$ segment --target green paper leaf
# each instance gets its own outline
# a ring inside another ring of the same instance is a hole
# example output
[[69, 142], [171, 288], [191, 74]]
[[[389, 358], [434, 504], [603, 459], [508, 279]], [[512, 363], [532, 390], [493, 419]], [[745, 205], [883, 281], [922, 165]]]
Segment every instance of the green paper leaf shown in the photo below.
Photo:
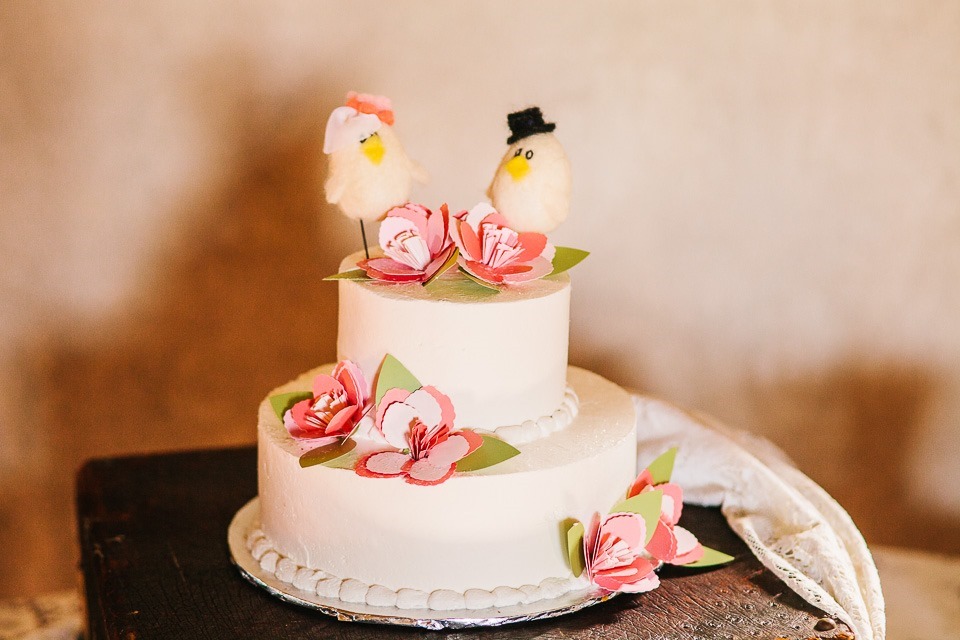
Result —
[[425, 289], [431, 299], [448, 300], [479, 299], [497, 295], [499, 290], [482, 285], [467, 277], [460, 277], [461, 273], [457, 273], [452, 277], [438, 278], [433, 280]]
[[564, 530], [564, 537], [569, 565], [575, 577], [579, 577], [583, 572], [585, 568], [585, 562], [583, 545], [583, 541], [585, 529], [583, 524], [578, 520], [570, 518], [561, 523]]
[[378, 405], [386, 392], [394, 388], [400, 388], [412, 392], [418, 390], [422, 386], [415, 376], [400, 363], [396, 358], [387, 353], [382, 363], [377, 377], [375, 401]]
[[645, 544], [649, 542], [653, 535], [660, 518], [663, 494], [662, 490], [652, 490], [644, 492], [618, 503], [611, 509], [610, 513], [628, 512], [638, 514], [644, 519], [646, 527], [646, 535]]
[[299, 459], [299, 463], [302, 468], [310, 467], [319, 464], [323, 464], [337, 459], [345, 455], [351, 451], [356, 447], [356, 442], [350, 438], [345, 438], [342, 440], [331, 443], [309, 451], [301, 455]]
[[353, 269], [343, 272], [342, 272], [328, 276], [323, 279], [324, 281], [341, 280], [369, 280], [369, 277], [363, 269]]
[[459, 267], [459, 272], [469, 280], [482, 287], [496, 292], [500, 291], [499, 287], [491, 283], [485, 281], [466, 271], [463, 267]]
[[483, 443], [480, 447], [456, 463], [456, 472], [462, 472], [474, 471], [498, 464], [519, 454], [519, 450], [495, 436], [482, 434]]
[[704, 546], [704, 554], [701, 559], [693, 563], [682, 565], [683, 567], [698, 568], [710, 567], [728, 563], [734, 560], [734, 557], [711, 548]]
[[455, 248], [451, 254], [442, 264], [436, 272], [429, 278], [422, 283], [422, 286], [427, 286], [432, 283], [444, 273], [457, 264], [457, 262], [459, 255], [459, 249]]
[[353, 471], [355, 467], [358, 455], [349, 454], [348, 455], [344, 455], [334, 458], [322, 463], [323, 466], [328, 468], [343, 469]]
[[577, 265], [589, 255], [588, 251], [567, 247], [557, 246], [552, 263], [554, 268], [550, 275], [557, 275], [566, 271]]
[[296, 392], [290, 392], [276, 395], [269, 398], [271, 405], [277, 416], [282, 422], [284, 414], [298, 402], [305, 400], [313, 399], [313, 394], [309, 391], [298, 391]]
[[647, 468], [652, 476], [652, 481], [654, 485], [662, 484], [669, 482], [673, 471], [676, 454], [678, 449], [674, 447], [665, 452], [649, 464]]

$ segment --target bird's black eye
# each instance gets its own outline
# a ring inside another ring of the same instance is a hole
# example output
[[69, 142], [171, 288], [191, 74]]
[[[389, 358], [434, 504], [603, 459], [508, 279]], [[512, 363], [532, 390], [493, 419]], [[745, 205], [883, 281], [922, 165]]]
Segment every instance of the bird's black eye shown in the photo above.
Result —
[[534, 154], [533, 150], [527, 150], [525, 154], [525, 158], [528, 160], [532, 159], [532, 158]]
[[523, 153], [523, 149], [522, 148], [518, 148], [515, 153], [514, 156], [515, 157], [519, 156]]

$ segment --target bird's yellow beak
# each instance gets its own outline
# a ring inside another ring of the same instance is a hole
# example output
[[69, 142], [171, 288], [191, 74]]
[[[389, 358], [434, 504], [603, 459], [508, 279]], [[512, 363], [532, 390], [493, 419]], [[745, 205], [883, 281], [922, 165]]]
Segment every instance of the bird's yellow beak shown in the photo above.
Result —
[[375, 165], [379, 165], [384, 155], [385, 151], [381, 138], [378, 134], [373, 134], [361, 143], [361, 149], [368, 159]]
[[505, 164], [505, 168], [514, 181], [520, 181], [530, 170], [530, 165], [526, 158], [522, 154], [513, 157]]

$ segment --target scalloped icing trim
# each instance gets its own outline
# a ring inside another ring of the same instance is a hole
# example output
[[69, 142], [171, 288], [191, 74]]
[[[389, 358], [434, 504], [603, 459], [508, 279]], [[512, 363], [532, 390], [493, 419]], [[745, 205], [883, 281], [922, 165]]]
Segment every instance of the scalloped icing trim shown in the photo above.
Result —
[[527, 420], [517, 425], [502, 426], [492, 430], [495, 435], [512, 445], [518, 445], [528, 443], [550, 435], [568, 427], [577, 416], [579, 409], [579, 399], [572, 387], [567, 386], [560, 406], [550, 415], [541, 417], [536, 420]]
[[280, 581], [291, 584], [296, 588], [324, 598], [338, 599], [347, 603], [362, 603], [372, 606], [395, 607], [401, 609], [460, 610], [481, 609], [526, 604], [559, 597], [569, 592], [588, 587], [588, 582], [583, 578], [546, 578], [537, 585], [524, 585], [519, 588], [500, 586], [490, 591], [482, 589], [469, 589], [462, 593], [445, 589], [436, 590], [430, 593], [414, 589], [403, 588], [396, 591], [380, 585], [371, 585], [355, 579], [343, 579], [324, 572], [299, 565], [276, 550], [261, 529], [255, 528], [248, 533], [246, 540], [247, 548], [263, 570], [274, 575]]

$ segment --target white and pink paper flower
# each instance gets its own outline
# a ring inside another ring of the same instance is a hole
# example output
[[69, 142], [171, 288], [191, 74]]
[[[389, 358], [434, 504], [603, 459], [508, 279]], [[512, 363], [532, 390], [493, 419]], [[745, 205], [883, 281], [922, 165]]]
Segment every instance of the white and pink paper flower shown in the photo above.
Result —
[[285, 412], [283, 419], [284, 425], [292, 437], [299, 440], [309, 440], [319, 446], [330, 443], [351, 433], [366, 411], [370, 395], [370, 389], [359, 366], [348, 360], [343, 360], [337, 364], [331, 375], [320, 374], [314, 380], [312, 390], [313, 397], [296, 403], [292, 408]]
[[659, 579], [655, 571], [655, 565], [644, 555], [644, 542], [646, 535], [646, 527], [642, 517], [633, 513], [612, 513], [601, 518], [599, 514], [594, 515], [583, 539], [585, 568], [592, 583], [609, 591], [639, 593], [653, 590], [659, 586]]
[[683, 505], [683, 494], [680, 486], [669, 482], [654, 485], [652, 475], [648, 469], [643, 470], [628, 490], [627, 498], [655, 489], [663, 492], [660, 518], [652, 537], [646, 546], [646, 551], [654, 558], [675, 565], [686, 565], [701, 559], [704, 554], [704, 548], [693, 534], [678, 525]]
[[454, 408], [448, 396], [431, 386], [425, 386], [413, 392], [397, 388], [386, 391], [377, 408], [375, 426], [386, 441], [397, 450], [375, 452], [358, 459], [355, 469], [358, 474], [367, 477], [404, 477], [408, 483], [423, 485], [440, 484], [452, 476], [456, 468], [456, 463], [480, 447], [484, 442], [479, 435], [469, 430], [454, 430]]
[[455, 247], [449, 236], [449, 215], [446, 205], [442, 205], [438, 212], [434, 212], [419, 204], [410, 203], [389, 210], [380, 226], [379, 243], [385, 256], [360, 261], [358, 265], [370, 278], [387, 282], [425, 282], [435, 275], [453, 254]]
[[450, 235], [460, 252], [459, 263], [464, 270], [478, 279], [496, 285], [520, 283], [544, 277], [552, 272], [555, 249], [543, 234], [532, 232], [520, 233], [510, 228], [506, 219], [487, 203], [480, 203], [468, 211], [464, 211], [456, 215], [450, 226]]

